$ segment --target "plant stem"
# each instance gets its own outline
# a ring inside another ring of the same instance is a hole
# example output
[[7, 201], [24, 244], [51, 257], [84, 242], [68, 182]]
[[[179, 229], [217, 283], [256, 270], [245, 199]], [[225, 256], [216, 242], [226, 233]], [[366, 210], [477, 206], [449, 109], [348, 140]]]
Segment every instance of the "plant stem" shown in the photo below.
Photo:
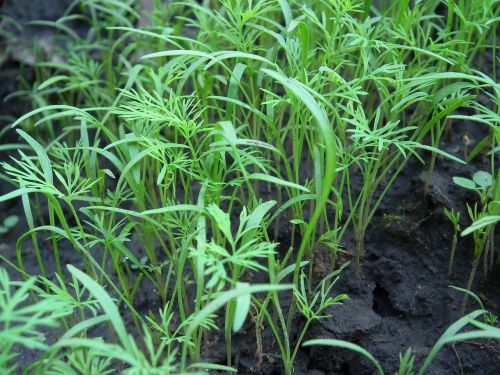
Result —
[[451, 276], [452, 272], [453, 265], [456, 248], [458, 239], [458, 233], [455, 231], [452, 242], [451, 250], [450, 254], [448, 272], [448, 276]]

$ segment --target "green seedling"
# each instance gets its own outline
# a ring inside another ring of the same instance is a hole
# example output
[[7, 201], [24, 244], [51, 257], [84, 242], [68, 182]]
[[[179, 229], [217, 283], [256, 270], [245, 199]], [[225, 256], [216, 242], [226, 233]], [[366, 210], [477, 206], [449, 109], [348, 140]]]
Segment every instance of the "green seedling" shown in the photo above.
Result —
[[[476, 294], [469, 290], [453, 286], [450, 286], [450, 288], [462, 293], [467, 296], [470, 296], [479, 306], [481, 310], [486, 310], [482, 301]], [[484, 315], [483, 317], [484, 323], [490, 326], [498, 328], [500, 327], [500, 323], [498, 317], [498, 316], [489, 311], [487, 311]]]
[[[466, 236], [476, 231], [488, 226], [496, 224], [500, 220], [500, 216], [498, 215], [485, 215], [480, 219], [474, 222], [462, 232], [462, 236]], [[499, 201], [495, 201], [491, 203], [499, 206], [500, 202]]]
[[[498, 85], [483, 56], [497, 56], [497, 25], [500, 12], [495, 0], [390, 2], [325, 0], [190, 1], [74, 0], [60, 20], [31, 22], [31, 27], [51, 28], [58, 38], [49, 59], [42, 51], [34, 51], [33, 84], [19, 76], [19, 89], [5, 100], [24, 100], [33, 109], [0, 131], [1, 140], [19, 137], [14, 143], [0, 145], [3, 156], [1, 179], [15, 186], [0, 201], [19, 199], [29, 230], [20, 236], [15, 247], [17, 264], [0, 257], [31, 284], [25, 265], [29, 257], [35, 257], [41, 278], [27, 291], [40, 302], [47, 298], [65, 301], [71, 314], [58, 317], [57, 342], [26, 370], [41, 373], [182, 373], [233, 372], [233, 336], [254, 313], [258, 351], [262, 352], [261, 330], [271, 329], [286, 373], [291, 374], [312, 321], [329, 316], [346, 296], [333, 294], [340, 251], [348, 257], [345, 239], [355, 236], [354, 269], [361, 270], [365, 237], [377, 211], [411, 159], [425, 160], [424, 153], [430, 152], [429, 179], [442, 158], [462, 162], [439, 149], [443, 134], [455, 132], [454, 124], [469, 120], [487, 126], [491, 131], [470, 154], [491, 155], [491, 177], [485, 172], [455, 182], [476, 192], [480, 205], [470, 211], [474, 223], [462, 233], [474, 233], [476, 260], [483, 256], [490, 273], [493, 269], [494, 224], [498, 218], [499, 184], [495, 178], [495, 153], [499, 146]], [[227, 366], [202, 363], [202, 353], [210, 335], [224, 337], [227, 350]], [[154, 288], [163, 309], [145, 316], [137, 308], [144, 288]], [[62, 249], [78, 253], [83, 270], [63, 269]], [[409, 375], [415, 364], [411, 350], [401, 355], [400, 375]], [[316, 252], [319, 245], [331, 250], [329, 269]], [[107, 340], [92, 338], [93, 327], [108, 326]], [[297, 332], [291, 328], [298, 314], [307, 324]], [[276, 242], [290, 232], [285, 255]], [[42, 256], [41, 241], [47, 239], [51, 257]], [[457, 237], [458, 214], [451, 210], [449, 215]], [[290, 292], [291, 306], [284, 306], [281, 291]], [[324, 281], [315, 277], [326, 269], [333, 271]], [[88, 25], [81, 34], [72, 28], [75, 23]], [[126, 321], [132, 321], [136, 332], [128, 334]], [[47, 262], [55, 262], [55, 276], [50, 274]], [[263, 280], [264, 285], [248, 283], [249, 279]], [[5, 52], [12, 52], [13, 44], [7, 41]], [[7, 28], [0, 36], [11, 37]]]
[[[258, 336], [260, 338], [260, 330], [263, 323], [263, 319], [266, 318], [280, 351], [282, 362], [287, 375], [293, 374], [294, 370], [294, 363], [299, 350], [311, 324], [316, 320], [327, 319], [332, 316], [332, 308], [343, 303], [349, 297], [344, 294], [334, 295], [333, 288], [338, 280], [340, 273], [348, 266], [348, 262], [339, 268], [339, 269], [322, 279], [316, 287], [312, 288], [310, 282], [304, 273], [301, 274], [299, 287], [295, 288], [293, 292], [297, 304], [297, 308], [305, 319], [305, 324], [300, 331], [297, 341], [293, 343], [290, 341], [291, 331], [289, 326], [285, 319], [285, 315], [283, 311], [283, 307], [275, 293], [270, 293], [263, 302], [257, 303], [257, 314], [256, 321]], [[280, 270], [276, 275], [274, 281], [279, 282], [293, 273], [294, 269], [293, 264]], [[277, 319], [269, 314], [268, 309], [269, 304], [273, 305], [277, 313]], [[262, 353], [262, 347], [258, 347], [258, 352]], [[305, 262], [300, 267], [307, 266]]]
[[458, 235], [460, 232], [460, 213], [455, 211], [454, 211], [453, 207], [451, 210], [444, 208], [444, 212], [446, 216], [451, 223], [454, 231], [453, 236], [450, 254], [448, 270], [448, 276], [451, 276], [453, 268], [453, 263], [456, 249], [458, 240]]
[[16, 215], [10, 215], [5, 218], [0, 226], [0, 234], [5, 234], [9, 232], [11, 230], [17, 225], [19, 221], [19, 217]]
[[491, 174], [485, 171], [478, 171], [473, 175], [472, 179], [469, 179], [461, 177], [454, 177], [453, 182], [457, 185], [463, 188], [473, 191], [477, 193], [480, 199], [481, 204], [485, 205], [489, 197], [491, 197], [492, 192], [491, 187], [492, 189], [494, 183], [493, 178]]
[[[191, 254], [198, 264], [203, 264], [204, 276], [210, 278], [204, 287], [210, 291], [220, 292], [227, 282], [235, 286], [246, 271], [267, 271], [267, 267], [259, 263], [258, 259], [266, 259], [273, 254], [277, 245], [260, 240], [263, 235], [262, 231], [265, 227], [263, 221], [269, 210], [275, 205], [274, 200], [258, 205], [253, 212], [248, 213], [246, 207], [242, 210], [238, 229], [236, 233], [232, 234], [230, 215], [215, 205], [210, 205], [207, 210], [213, 223], [214, 237], [210, 242], [201, 245], [204, 249], [201, 253], [199, 248]], [[226, 312], [225, 333], [227, 352], [227, 365], [231, 367], [232, 349], [231, 338], [233, 330], [239, 330], [242, 324], [238, 317], [237, 312], [241, 307], [240, 303], [250, 304], [249, 295], [248, 300], [244, 301], [235, 300], [228, 303]]]
[[0, 371], [7, 374], [17, 371], [16, 359], [18, 356], [16, 346], [20, 345], [28, 349], [45, 350], [50, 349], [41, 330], [58, 327], [58, 319], [72, 313], [66, 301], [52, 298], [43, 298], [36, 302], [29, 304], [30, 293], [36, 290], [36, 278], [30, 278], [21, 284], [10, 279], [5, 269], [0, 267], [0, 324], [2, 328], [0, 332]]
[[[478, 211], [477, 203], [472, 207], [467, 204], [467, 209], [470, 217], [473, 223], [472, 228], [465, 231], [465, 234], [472, 233], [474, 242], [474, 255], [471, 274], [467, 283], [466, 289], [471, 290], [472, 286], [479, 264], [481, 258], [484, 252], [485, 268], [486, 273], [493, 268], [494, 251], [493, 230], [496, 221], [493, 219], [499, 211], [499, 206], [495, 203], [500, 197], [500, 192], [499, 183], [493, 179], [492, 175], [486, 172], [480, 171], [474, 174], [472, 180], [456, 177], [453, 180], [457, 185], [476, 192], [480, 199], [481, 207]], [[468, 298], [466, 294], [462, 307], [462, 314], [465, 310], [465, 306]]]

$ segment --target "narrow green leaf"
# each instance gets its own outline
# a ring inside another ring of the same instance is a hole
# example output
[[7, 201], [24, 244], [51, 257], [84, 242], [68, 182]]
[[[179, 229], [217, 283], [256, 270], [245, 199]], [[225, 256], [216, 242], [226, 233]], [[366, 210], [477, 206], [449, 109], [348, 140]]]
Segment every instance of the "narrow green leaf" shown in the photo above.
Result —
[[55, 110], [63, 110], [74, 111], [71, 113], [78, 114], [83, 114], [87, 115], [87, 113], [75, 107], [66, 105], [48, 105], [50, 106], [46, 106], [39, 108], [38, 108], [22, 116], [18, 119], [12, 124], [12, 127], [15, 127], [26, 120], [35, 115], [46, 111]]
[[284, 180], [274, 176], [269, 175], [262, 173], [253, 173], [248, 176], [249, 179], [259, 180], [268, 182], [274, 184], [283, 186], [303, 191], [307, 193], [311, 192], [307, 188], [297, 184]]
[[481, 310], [476, 310], [463, 317], [451, 325], [440, 338], [433, 347], [430, 352], [419, 371], [417, 375], [424, 375], [435, 357], [437, 355], [444, 345], [450, 342], [449, 340], [460, 330], [468, 324], [474, 319], [479, 316], [484, 314], [487, 311]]
[[47, 183], [53, 184], [53, 175], [51, 163], [49, 158], [44, 148], [33, 138], [21, 129], [17, 129], [18, 134], [22, 136], [30, 145], [33, 149], [37, 155], [45, 177]]
[[491, 225], [495, 224], [500, 221], [500, 215], [492, 215], [490, 216], [486, 216], [476, 221], [471, 225], [464, 230], [461, 234], [461, 236], [466, 236], [478, 230]]
[[133, 349], [132, 343], [118, 309], [114, 302], [105, 290], [96, 282], [83, 272], [71, 265], [67, 265], [69, 272], [83, 284], [87, 289], [98, 301], [100, 305], [108, 317], [116, 332], [124, 348], [128, 349], [132, 351]]
[[423, 144], [419, 144], [415, 146], [417, 147], [416, 148], [427, 150], [442, 156], [455, 162], [462, 164], [467, 164], [466, 162], [459, 158], [438, 148], [431, 146]]
[[260, 284], [256, 284], [243, 288], [237, 288], [230, 291], [219, 294], [216, 298], [203, 308], [194, 318], [188, 328], [187, 332], [188, 336], [198, 327], [200, 323], [204, 321], [208, 317], [230, 301], [245, 294], [255, 294], [265, 292], [282, 291], [292, 289], [292, 285], [280, 285]]
[[[288, 266], [279, 272], [276, 276], [276, 282], [280, 282], [289, 275], [293, 273], [295, 269], [296, 265], [294, 264]], [[309, 261], [302, 261], [299, 266], [301, 268], [305, 267], [308, 263], [309, 265]]]
[[[234, 317], [233, 326], [233, 332], [238, 332], [243, 325], [250, 309], [251, 299], [251, 294], [242, 294], [236, 298], [236, 304], [235, 308], [236, 308]], [[247, 283], [237, 283], [236, 288], [246, 288], [250, 285]]]
[[237, 373], [238, 371], [235, 369], [231, 367], [219, 364], [207, 363], [206, 363], [201, 362], [190, 365], [189, 368], [198, 368], [210, 370], [220, 371], [224, 371]]
[[285, 22], [286, 29], [287, 28], [288, 28], [291, 22], [293, 17], [291, 9], [289, 4], [287, 0], [278, 0], [282, 11]]
[[20, 188], [8, 193], [1, 196], [0, 197], [0, 202], [8, 201], [8, 200], [16, 198], [24, 194], [28, 194], [33, 192], [37, 192], [38, 191], [37, 189], [27, 188]]
[[56, 75], [58, 76], [54, 76], [48, 79], [38, 86], [37, 89], [41, 91], [50, 86], [56, 83], [61, 81], [68, 80], [68, 77], [64, 75]]

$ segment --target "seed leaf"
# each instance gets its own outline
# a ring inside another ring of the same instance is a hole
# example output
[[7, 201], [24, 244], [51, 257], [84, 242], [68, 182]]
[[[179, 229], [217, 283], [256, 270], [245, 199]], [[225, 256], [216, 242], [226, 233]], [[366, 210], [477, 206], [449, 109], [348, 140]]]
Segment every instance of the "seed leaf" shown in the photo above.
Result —
[[453, 177], [453, 182], [459, 186], [469, 190], [475, 190], [476, 188], [476, 184], [471, 180], [466, 178], [458, 177]]
[[485, 171], [477, 171], [473, 176], [473, 180], [480, 188], [485, 189], [489, 188], [493, 184], [493, 180], [491, 174]]
[[6, 217], [4, 221], [3, 225], [8, 228], [13, 228], [19, 221], [19, 217], [16, 215], [11, 215], [7, 217]]

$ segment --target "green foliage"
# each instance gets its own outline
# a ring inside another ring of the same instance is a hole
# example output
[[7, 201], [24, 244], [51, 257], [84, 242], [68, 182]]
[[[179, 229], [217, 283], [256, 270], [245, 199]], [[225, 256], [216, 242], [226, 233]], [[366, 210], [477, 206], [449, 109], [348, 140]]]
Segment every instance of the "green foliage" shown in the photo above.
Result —
[[[478, 171], [473, 175], [472, 180], [460, 177], [454, 177], [453, 182], [463, 188], [476, 192], [480, 199], [480, 205], [479, 210], [477, 203], [472, 206], [467, 203], [467, 210], [472, 224], [462, 232], [462, 236], [473, 234], [474, 248], [472, 270], [466, 288], [467, 290], [471, 290], [472, 286], [479, 263], [484, 253], [486, 270], [491, 272], [493, 268], [495, 252], [494, 249], [494, 230], [500, 210], [499, 204], [497, 203], [500, 198], [500, 180], [494, 178], [490, 173], [483, 171]], [[464, 311], [467, 300], [467, 295], [465, 295], [462, 310]], [[455, 227], [455, 237], [460, 229], [457, 224]], [[500, 177], [499, 171], [497, 177]]]
[[[496, 27], [500, 13], [495, 0], [390, 2], [323, 0], [230, 0], [149, 2], [153, 9], [145, 13], [142, 0], [75, 0], [60, 21], [34, 21], [30, 27], [50, 27], [61, 41], [50, 60], [37, 55], [33, 86], [25, 84], [7, 99], [24, 98], [33, 109], [13, 122], [19, 142], [0, 146], [11, 158], [1, 163], [1, 178], [15, 185], [0, 201], [20, 199], [28, 228], [16, 243], [17, 265], [12, 264], [26, 280], [20, 288], [23, 303], [30, 292], [38, 309], [27, 310], [27, 335], [5, 345], [5, 366], [15, 366], [10, 348], [21, 340], [46, 352], [30, 367], [40, 373], [112, 373], [115, 367], [126, 373], [196, 373], [217, 370], [232, 372], [232, 335], [253, 321], [258, 337], [263, 329], [271, 330], [287, 375], [293, 373], [296, 356], [312, 321], [329, 318], [347, 296], [333, 293], [339, 273], [337, 253], [353, 253], [355, 272], [361, 274], [366, 232], [384, 198], [412, 157], [423, 163], [430, 152], [426, 192], [436, 163], [442, 158], [463, 164], [462, 157], [440, 150], [441, 138], [459, 121], [474, 121], [492, 130], [473, 150], [465, 150], [463, 159], [470, 160], [482, 153], [491, 157], [491, 170], [477, 172], [472, 178], [454, 177], [455, 184], [477, 193], [480, 205], [468, 207], [473, 224], [461, 233], [474, 235], [473, 276], [482, 255], [493, 269], [493, 232], [500, 213], [500, 180], [494, 167], [500, 140], [496, 72], [489, 78], [484, 56], [496, 56]], [[201, 356], [208, 331], [224, 332], [227, 349], [227, 366], [204, 363]], [[159, 311], [145, 315], [138, 310], [138, 295], [152, 287], [163, 303]], [[322, 246], [330, 252], [327, 278], [315, 279], [316, 251]], [[35, 334], [42, 326], [57, 327], [59, 340], [49, 348]], [[449, 270], [450, 274], [460, 226], [458, 210], [444, 211], [454, 228]], [[400, 356], [400, 375], [411, 375], [415, 359], [410, 350]], [[77, 252], [81, 267], [63, 267], [61, 250]], [[26, 274], [24, 262], [34, 255], [41, 276], [35, 281]], [[290, 249], [283, 249], [277, 241], [280, 228], [290, 231]], [[306, 321], [296, 338], [292, 337], [291, 325], [298, 312]], [[328, 341], [366, 355], [382, 371], [374, 358], [354, 344]], [[0, 233], [8, 231], [18, 223], [8, 216], [0, 227]], [[60, 314], [47, 314], [45, 300], [60, 306]], [[75, 20], [89, 27], [82, 35], [71, 29]], [[107, 327], [106, 337], [94, 338], [93, 328]], [[51, 251], [48, 257], [41, 249], [40, 241], [48, 239]], [[357, 249], [349, 249], [344, 238], [350, 231]], [[291, 296], [291, 306], [282, 304], [282, 292]], [[456, 330], [444, 341], [462, 338]], [[13, 286], [4, 272], [5, 290]], [[127, 332], [131, 320], [136, 335]], [[496, 334], [480, 326], [479, 333]]]
[[455, 254], [457, 244], [458, 240], [458, 234], [460, 231], [460, 213], [455, 211], [452, 207], [451, 211], [444, 207], [444, 212], [446, 216], [453, 226], [453, 231], [454, 229], [452, 244], [450, 254], [449, 264], [448, 271], [448, 275], [452, 275], [453, 262]]
[[6, 234], [6, 233], [17, 225], [19, 221], [19, 217], [16, 215], [10, 215], [5, 218], [0, 226], [0, 234]]
[[65, 301], [46, 297], [34, 303], [29, 303], [30, 293], [36, 289], [35, 284], [36, 278], [31, 278], [24, 282], [12, 281], [4, 268], [0, 268], [0, 372], [5, 373], [13, 373], [18, 366], [16, 363], [18, 354], [14, 350], [16, 344], [29, 349], [46, 350], [50, 347], [42, 330], [49, 328], [57, 327], [59, 318], [69, 314], [71, 310]]

